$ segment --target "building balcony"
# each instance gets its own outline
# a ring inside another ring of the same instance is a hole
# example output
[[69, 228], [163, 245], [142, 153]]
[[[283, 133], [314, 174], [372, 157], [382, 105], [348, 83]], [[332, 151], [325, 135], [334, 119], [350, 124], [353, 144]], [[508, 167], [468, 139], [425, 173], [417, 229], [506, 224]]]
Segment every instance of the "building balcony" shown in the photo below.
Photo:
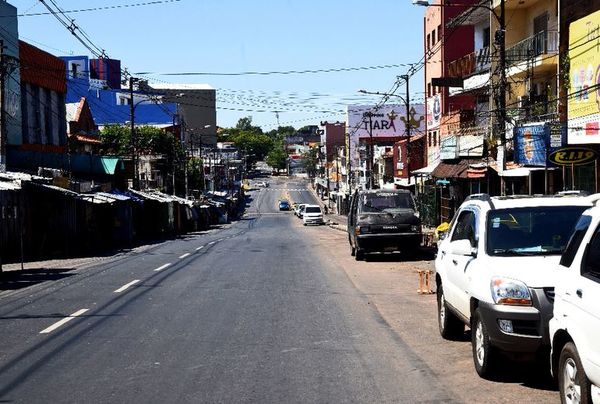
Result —
[[507, 48], [506, 53], [506, 60], [509, 67], [525, 64], [529, 64], [536, 67], [540, 64], [544, 65], [551, 64], [556, 65], [557, 61], [553, 55], [557, 55], [559, 51], [559, 35], [558, 31], [552, 30], [540, 32], [513, 45]]
[[448, 68], [449, 77], [467, 77], [476, 74], [489, 71], [491, 64], [490, 47], [484, 47], [449, 63]]

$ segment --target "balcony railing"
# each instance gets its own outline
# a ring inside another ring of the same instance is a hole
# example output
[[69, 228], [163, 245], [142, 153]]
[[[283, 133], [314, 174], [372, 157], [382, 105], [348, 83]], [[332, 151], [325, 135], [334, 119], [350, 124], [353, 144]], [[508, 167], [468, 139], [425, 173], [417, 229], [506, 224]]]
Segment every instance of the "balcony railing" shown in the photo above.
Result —
[[508, 48], [506, 52], [507, 65], [513, 65], [528, 61], [541, 55], [550, 54], [557, 54], [559, 49], [559, 38], [558, 31], [543, 31], [524, 40], [523, 40]]
[[450, 77], [464, 77], [484, 71], [489, 70], [491, 62], [490, 53], [490, 47], [485, 47], [462, 57], [449, 63], [448, 69]]

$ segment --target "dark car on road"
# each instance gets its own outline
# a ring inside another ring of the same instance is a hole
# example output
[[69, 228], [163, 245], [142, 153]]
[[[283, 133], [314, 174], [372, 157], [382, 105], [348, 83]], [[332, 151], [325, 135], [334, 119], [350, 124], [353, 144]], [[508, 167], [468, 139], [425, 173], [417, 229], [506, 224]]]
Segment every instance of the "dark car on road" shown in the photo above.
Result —
[[406, 253], [412, 253], [418, 250], [422, 239], [421, 222], [417, 213], [413, 197], [410, 191], [402, 190], [360, 190], [355, 192], [352, 198], [348, 218], [348, 233], [351, 253], [357, 260], [361, 260], [365, 253], [382, 252], [391, 252], [400, 251]]
[[289, 211], [290, 209], [290, 205], [288, 201], [286, 200], [280, 200], [278, 206], [280, 211]]

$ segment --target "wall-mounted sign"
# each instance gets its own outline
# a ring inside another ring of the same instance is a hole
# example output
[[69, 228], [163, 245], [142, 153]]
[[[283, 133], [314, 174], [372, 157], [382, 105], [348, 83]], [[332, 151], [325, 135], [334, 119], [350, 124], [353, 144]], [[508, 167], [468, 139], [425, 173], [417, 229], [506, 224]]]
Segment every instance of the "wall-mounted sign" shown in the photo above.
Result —
[[458, 153], [457, 140], [456, 136], [448, 136], [441, 139], [440, 150], [440, 160], [451, 160], [456, 159], [459, 157]]
[[582, 165], [587, 164], [595, 160], [597, 155], [595, 151], [591, 149], [582, 147], [568, 147], [554, 151], [548, 156], [548, 160], [553, 163], [559, 165]]
[[598, 35], [600, 31], [600, 10], [570, 24], [569, 31], [570, 85], [569, 92], [570, 96], [568, 100], [568, 144], [587, 144], [600, 143], [600, 47], [598, 47]]
[[523, 126], [514, 128], [514, 150], [515, 154], [514, 159], [516, 163], [532, 166], [546, 166], [546, 160], [547, 148], [549, 140], [549, 127], [544, 124]]
[[432, 130], [438, 128], [440, 124], [441, 118], [441, 98], [440, 94], [436, 94], [436, 95], [427, 99], [427, 129]]

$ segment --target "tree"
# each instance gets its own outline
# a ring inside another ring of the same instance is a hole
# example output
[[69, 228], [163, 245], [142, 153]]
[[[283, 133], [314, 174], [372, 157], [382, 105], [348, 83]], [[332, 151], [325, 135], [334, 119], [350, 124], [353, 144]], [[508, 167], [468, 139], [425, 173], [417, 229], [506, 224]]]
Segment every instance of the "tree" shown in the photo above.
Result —
[[285, 151], [283, 146], [283, 142], [274, 142], [273, 147], [267, 156], [266, 161], [268, 165], [278, 170], [286, 168], [287, 164], [287, 155]]
[[318, 160], [318, 148], [314, 147], [307, 151], [302, 154], [302, 158], [304, 167], [306, 171], [310, 178], [314, 178], [317, 170]]

